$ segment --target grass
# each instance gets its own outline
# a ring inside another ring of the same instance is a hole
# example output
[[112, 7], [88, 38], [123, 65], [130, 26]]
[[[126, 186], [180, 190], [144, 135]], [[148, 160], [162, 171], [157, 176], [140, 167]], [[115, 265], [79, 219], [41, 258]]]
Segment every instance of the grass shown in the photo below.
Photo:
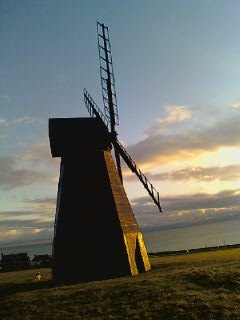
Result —
[[34, 281], [35, 270], [20, 271], [16, 272], [0, 273], [0, 319], [25, 319], [84, 319], [88, 320], [107, 319], [148, 319], [170, 320], [180, 319], [184, 320], [215, 319], [231, 320], [240, 319], [240, 248], [219, 251], [166, 257], [151, 257], [152, 270], [148, 272], [135, 277], [129, 277], [64, 286], [57, 286], [52, 282], [50, 269], [40, 269], [44, 279], [39, 282]]

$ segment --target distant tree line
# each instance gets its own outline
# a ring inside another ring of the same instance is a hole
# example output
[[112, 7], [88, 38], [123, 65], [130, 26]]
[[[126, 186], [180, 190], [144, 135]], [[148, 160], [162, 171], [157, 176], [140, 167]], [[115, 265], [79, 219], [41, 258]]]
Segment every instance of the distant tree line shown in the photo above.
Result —
[[51, 267], [52, 258], [49, 254], [43, 255], [34, 255], [34, 258], [31, 260], [27, 253], [20, 253], [16, 254], [9, 254], [7, 255], [1, 254], [0, 269], [1, 272], [10, 271], [24, 270], [27, 269], [43, 267]]

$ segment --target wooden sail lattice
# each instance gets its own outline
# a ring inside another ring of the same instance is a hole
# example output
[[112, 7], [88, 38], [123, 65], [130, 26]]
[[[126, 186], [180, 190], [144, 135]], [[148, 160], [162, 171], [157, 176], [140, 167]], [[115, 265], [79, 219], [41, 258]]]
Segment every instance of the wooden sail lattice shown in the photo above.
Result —
[[[162, 209], [160, 203], [160, 198], [159, 193], [153, 185], [149, 180], [143, 173], [139, 168], [130, 155], [117, 138], [112, 141], [112, 142], [114, 146], [117, 150], [120, 155], [132, 172], [136, 174], [139, 179], [158, 208], [161, 213]], [[86, 89], [84, 89], [84, 99], [86, 107], [91, 117], [95, 117], [98, 118], [101, 123], [108, 128], [108, 123], [107, 119], [100, 109], [94, 101], [90, 94], [88, 93]]]
[[117, 99], [115, 85], [115, 80], [113, 68], [113, 62], [112, 58], [111, 47], [108, 28], [102, 23], [97, 22], [98, 47], [100, 67], [100, 73], [104, 110], [106, 116], [113, 126], [113, 130], [115, 125], [115, 124], [119, 124], [118, 110], [117, 105]]

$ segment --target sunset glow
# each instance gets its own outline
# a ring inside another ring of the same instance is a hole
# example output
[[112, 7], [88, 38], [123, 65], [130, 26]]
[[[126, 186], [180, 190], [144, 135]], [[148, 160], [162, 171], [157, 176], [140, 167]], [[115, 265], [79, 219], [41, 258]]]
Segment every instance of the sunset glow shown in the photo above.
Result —
[[141, 1], [137, 4], [133, 2], [110, 3], [101, 5], [95, 0], [92, 6], [86, 2], [70, 2], [66, 15], [66, 1], [50, 2], [45, 6], [43, 2], [4, 3], [0, 12], [2, 24], [1, 36], [2, 50], [1, 54], [0, 129], [0, 202], [0, 243], [52, 240], [60, 161], [51, 157], [48, 135], [48, 119], [56, 117], [89, 117], [84, 105], [82, 90], [88, 88], [101, 109], [103, 109], [99, 77], [95, 23], [100, 17], [110, 26], [120, 123], [118, 130], [118, 139], [124, 142], [125, 148], [160, 193], [164, 215], [157, 215], [156, 210], [140, 182], [123, 165], [124, 185], [140, 226], [147, 229], [196, 224], [227, 219], [240, 219], [240, 110], [239, 77], [240, 72], [239, 57], [235, 52], [240, 52], [239, 33], [240, 23], [238, 10], [226, 2], [217, 3], [205, 1], [192, 4], [173, 0], [174, 6], [166, 1], [160, 1], [148, 6]]

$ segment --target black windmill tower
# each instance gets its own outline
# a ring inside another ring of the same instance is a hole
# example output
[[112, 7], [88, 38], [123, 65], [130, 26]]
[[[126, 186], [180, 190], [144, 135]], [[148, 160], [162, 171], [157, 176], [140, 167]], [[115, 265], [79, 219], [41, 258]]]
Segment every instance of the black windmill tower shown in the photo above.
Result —
[[[86, 281], [130, 275], [136, 275], [151, 268], [144, 242], [122, 183], [121, 158], [139, 179], [161, 212], [159, 194], [129, 155], [117, 138], [116, 126], [119, 122], [110, 42], [108, 28], [102, 23], [97, 22], [98, 43], [101, 81], [104, 109], [104, 114], [84, 88], [84, 101], [91, 118], [61, 118], [49, 120], [49, 133], [52, 157], [61, 157], [61, 162], [57, 201], [53, 247], [53, 276], [55, 280], [64, 282], [79, 281]], [[116, 165], [111, 154], [112, 147], [114, 149]]]

